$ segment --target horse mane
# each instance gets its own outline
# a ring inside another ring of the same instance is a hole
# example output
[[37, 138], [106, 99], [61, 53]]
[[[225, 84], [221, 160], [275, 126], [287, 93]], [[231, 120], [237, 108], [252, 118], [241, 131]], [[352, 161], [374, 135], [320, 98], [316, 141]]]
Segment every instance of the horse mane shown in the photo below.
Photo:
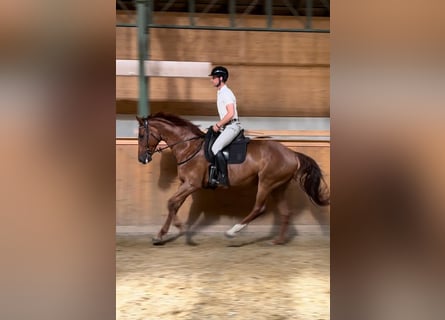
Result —
[[157, 119], [166, 121], [176, 126], [183, 127], [187, 127], [193, 133], [198, 136], [203, 136], [205, 133], [197, 126], [188, 120], [185, 119], [173, 114], [161, 112], [159, 112], [155, 114], [148, 117], [148, 119]]

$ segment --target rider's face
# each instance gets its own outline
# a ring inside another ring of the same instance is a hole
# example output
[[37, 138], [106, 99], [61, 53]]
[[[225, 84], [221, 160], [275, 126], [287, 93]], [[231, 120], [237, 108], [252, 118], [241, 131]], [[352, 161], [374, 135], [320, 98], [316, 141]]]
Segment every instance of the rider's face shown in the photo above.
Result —
[[216, 76], [212, 76], [210, 80], [211, 80], [212, 84], [216, 87], [219, 87], [221, 83], [220, 77], [221, 79], [221, 77]]

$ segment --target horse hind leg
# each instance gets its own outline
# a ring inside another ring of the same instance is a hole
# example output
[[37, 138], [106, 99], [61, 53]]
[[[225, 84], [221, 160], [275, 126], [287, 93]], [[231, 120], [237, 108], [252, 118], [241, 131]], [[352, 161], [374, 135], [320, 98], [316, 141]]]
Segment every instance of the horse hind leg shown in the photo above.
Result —
[[266, 209], [265, 203], [268, 195], [273, 190], [274, 197], [277, 203], [277, 207], [281, 216], [281, 223], [279, 235], [273, 242], [273, 244], [286, 244], [286, 233], [288, 228], [290, 212], [285, 199], [285, 192], [290, 182], [285, 183], [284, 185], [277, 181], [275, 184], [271, 184], [259, 183], [255, 204], [251, 212], [242, 220], [240, 224], [235, 224], [232, 228], [225, 232], [226, 236], [231, 238], [233, 237], [250, 223], [264, 213]]
[[246, 227], [249, 223], [262, 214], [266, 211], [266, 207], [264, 204], [258, 209], [254, 208], [249, 215], [245, 218], [244, 218], [240, 224], [236, 224], [230, 229], [225, 232], [226, 236], [231, 238], [236, 236], [236, 234]]
[[280, 225], [279, 232], [276, 238], [272, 242], [273, 244], [280, 245], [287, 243], [287, 235], [289, 224], [291, 213], [286, 198], [286, 192], [288, 188], [289, 182], [285, 185], [277, 189], [272, 192], [272, 196], [276, 202], [276, 206], [280, 215]]
[[235, 224], [232, 228], [225, 232], [225, 235], [230, 238], [235, 237], [237, 233], [246, 227], [250, 222], [254, 220], [266, 211], [265, 201], [271, 189], [265, 185], [261, 183], [259, 183], [257, 192], [256, 199], [254, 206], [250, 213], [242, 220], [240, 224]]
[[185, 224], [185, 230], [186, 244], [191, 245], [197, 245], [197, 243], [193, 241], [192, 237], [194, 236], [197, 231], [198, 228], [196, 224], [197, 224], [200, 219], [203, 215], [203, 213], [201, 209], [198, 204], [198, 201], [195, 199], [193, 199], [189, 212], [189, 214], [187, 220]]

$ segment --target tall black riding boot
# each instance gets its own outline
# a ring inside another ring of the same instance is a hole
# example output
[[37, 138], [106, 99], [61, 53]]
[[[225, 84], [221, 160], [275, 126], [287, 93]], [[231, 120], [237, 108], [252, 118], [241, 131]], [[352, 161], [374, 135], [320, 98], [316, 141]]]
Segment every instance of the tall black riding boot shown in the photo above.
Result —
[[215, 189], [218, 185], [217, 176], [217, 170], [216, 165], [210, 165], [209, 168], [209, 175], [207, 188]]
[[226, 161], [222, 151], [221, 151], [216, 154], [216, 161], [217, 167], [219, 172], [218, 183], [223, 186], [229, 186], [228, 177], [228, 171]]

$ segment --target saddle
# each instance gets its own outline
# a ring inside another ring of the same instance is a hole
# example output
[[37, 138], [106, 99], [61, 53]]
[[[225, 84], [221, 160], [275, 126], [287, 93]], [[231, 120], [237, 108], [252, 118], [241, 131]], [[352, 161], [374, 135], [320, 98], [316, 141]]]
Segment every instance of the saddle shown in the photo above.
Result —
[[[225, 147], [222, 151], [226, 160], [227, 164], [239, 164], [245, 161], [247, 150], [247, 145], [251, 139], [244, 136], [244, 129], [242, 129], [238, 135], [234, 139], [230, 144]], [[204, 147], [205, 156], [207, 160], [211, 163], [215, 163], [215, 156], [212, 151], [211, 148], [213, 144], [220, 134], [220, 132], [214, 132], [210, 126], [205, 136]]]
[[210, 127], [205, 135], [204, 146], [204, 151], [206, 159], [210, 162], [208, 183], [206, 187], [207, 188], [215, 189], [218, 185], [229, 186], [227, 164], [238, 164], [245, 161], [247, 150], [247, 145], [251, 139], [244, 137], [244, 130], [241, 130], [239, 134], [235, 137], [233, 141], [223, 149], [221, 151], [223, 158], [219, 156], [215, 156], [212, 151], [211, 148], [220, 133], [213, 131], [212, 127]]

